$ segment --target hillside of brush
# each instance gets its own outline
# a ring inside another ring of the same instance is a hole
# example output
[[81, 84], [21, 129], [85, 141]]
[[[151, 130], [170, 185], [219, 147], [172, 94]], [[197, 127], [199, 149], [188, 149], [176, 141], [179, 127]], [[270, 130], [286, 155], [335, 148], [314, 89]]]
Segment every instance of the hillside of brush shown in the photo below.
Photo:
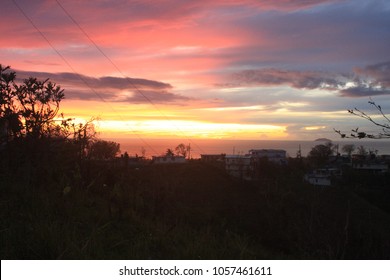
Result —
[[63, 153], [40, 152], [35, 154], [21, 151], [3, 155], [1, 161], [0, 184], [0, 221], [1, 238], [0, 251], [1, 259], [390, 259], [390, 213], [377, 197], [387, 197], [371, 193], [380, 192], [388, 194], [388, 190], [372, 190], [361, 185], [362, 180], [343, 182], [337, 187], [319, 188], [303, 183], [302, 176], [305, 171], [302, 165], [294, 163], [285, 166], [267, 165], [262, 167], [263, 172], [258, 181], [245, 182], [229, 176], [222, 167], [210, 165], [195, 160], [185, 164], [128, 166], [117, 162], [85, 160], [80, 161]]

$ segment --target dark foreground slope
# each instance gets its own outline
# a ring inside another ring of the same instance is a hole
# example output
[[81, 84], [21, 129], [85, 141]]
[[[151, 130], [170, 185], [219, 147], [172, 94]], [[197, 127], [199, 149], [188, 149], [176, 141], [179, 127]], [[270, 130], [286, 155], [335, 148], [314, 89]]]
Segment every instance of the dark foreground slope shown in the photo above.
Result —
[[196, 162], [180, 165], [152, 165], [135, 168], [126, 167], [120, 164], [87, 161], [81, 162], [68, 161], [63, 157], [48, 162], [41, 156], [37, 159], [2, 161], [2, 171], [0, 175], [0, 194], [1, 236], [0, 253], [2, 259], [390, 259], [390, 215], [345, 187], [319, 189], [303, 184], [300, 170], [290, 167], [268, 167], [268, 171], [259, 182], [243, 182], [232, 179], [220, 168]]

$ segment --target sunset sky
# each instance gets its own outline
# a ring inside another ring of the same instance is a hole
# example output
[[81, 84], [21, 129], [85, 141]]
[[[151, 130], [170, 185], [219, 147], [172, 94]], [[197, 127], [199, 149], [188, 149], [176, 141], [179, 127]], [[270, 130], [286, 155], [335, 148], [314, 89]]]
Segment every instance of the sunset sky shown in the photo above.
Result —
[[111, 1], [105, 0], [84, 1], [67, 0], [0, 0], [0, 64], [9, 65], [17, 72], [19, 78], [36, 77], [43, 79], [49, 78], [65, 89], [65, 99], [61, 104], [61, 110], [66, 116], [81, 119], [99, 118], [98, 129], [105, 137], [130, 138], [186, 138], [311, 140], [322, 137], [337, 139], [333, 127], [348, 132], [357, 126], [372, 132], [374, 127], [347, 112], [351, 108], [357, 107], [370, 113], [376, 113], [368, 103], [371, 98], [390, 114], [390, 1], [384, 0], [258, 0], [188, 1], [168, 0], [138, 1], [126, 0]]

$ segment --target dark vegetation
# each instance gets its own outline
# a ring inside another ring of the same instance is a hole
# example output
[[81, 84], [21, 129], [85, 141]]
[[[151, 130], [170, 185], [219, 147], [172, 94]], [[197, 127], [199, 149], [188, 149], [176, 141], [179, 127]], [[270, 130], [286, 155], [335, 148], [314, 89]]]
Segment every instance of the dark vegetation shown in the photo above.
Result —
[[[313, 152], [314, 162], [304, 159], [291, 159], [287, 165], [276, 165], [264, 160], [258, 166], [259, 180], [246, 182], [229, 177], [223, 168], [193, 160], [185, 164], [131, 166], [126, 164], [126, 158], [111, 160], [119, 148], [115, 143], [98, 144], [92, 149], [97, 140], [89, 125], [73, 125], [70, 120], [56, 124], [54, 118], [45, 122], [44, 128], [32, 129], [30, 135], [16, 105], [12, 113], [17, 125], [15, 131], [4, 132], [0, 154], [0, 251], [1, 259], [390, 259], [390, 218], [388, 174], [375, 177], [350, 170], [346, 179], [334, 187], [324, 189], [308, 185], [302, 181], [303, 174], [310, 168], [310, 164], [321, 164], [323, 151]], [[5, 121], [6, 111], [2, 103], [1, 119]], [[105, 150], [102, 145], [112, 152], [93, 153], [94, 150]], [[5, 83], [3, 79], [1, 91], [3, 97]]]
[[6, 167], [2, 160], [1, 187], [1, 259], [330, 259], [389, 259], [390, 249], [390, 211], [387, 198], [377, 195], [382, 189], [366, 188], [361, 184], [369, 183], [357, 178], [344, 186], [322, 189], [301, 183], [302, 170], [298, 161], [282, 167], [268, 163], [262, 166], [264, 174], [259, 182], [242, 182], [228, 177], [222, 169], [195, 161], [180, 165], [152, 165], [136, 168], [99, 161], [84, 161], [80, 164], [59, 154], [53, 163], [53, 156], [46, 148], [35, 155], [23, 156], [16, 161], [14, 156]]

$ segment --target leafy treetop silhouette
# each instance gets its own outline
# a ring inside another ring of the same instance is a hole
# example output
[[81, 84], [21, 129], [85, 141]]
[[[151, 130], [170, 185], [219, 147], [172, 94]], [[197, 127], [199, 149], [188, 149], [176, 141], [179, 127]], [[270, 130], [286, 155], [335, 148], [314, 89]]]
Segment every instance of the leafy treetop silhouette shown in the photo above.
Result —
[[59, 110], [59, 105], [64, 96], [64, 90], [48, 79], [40, 81], [32, 77], [26, 79], [21, 83], [17, 83], [16, 78], [16, 73], [10, 70], [9, 66], [3, 67], [0, 63], [0, 117], [1, 139], [7, 141], [18, 137], [27, 136], [34, 138], [40, 138], [52, 135], [56, 129], [56, 125], [54, 119], [57, 115]]
[[189, 145], [185, 145], [182, 143], [180, 143], [175, 149], [175, 151], [178, 156], [182, 156], [186, 158], [187, 156], [190, 157], [191, 150], [191, 146]]
[[[88, 156], [90, 159], [105, 160], [110, 160], [114, 159], [116, 155], [120, 152], [120, 144], [117, 143], [112, 141], [98, 140], [91, 143], [89, 148], [88, 151]], [[127, 157], [128, 159], [128, 155], [127, 153]]]
[[165, 154], [165, 156], [169, 157], [173, 157], [175, 155], [173, 150], [169, 148], [168, 148]]
[[3, 67], [0, 63], [0, 144], [5, 144], [19, 138], [38, 139], [49, 138], [66, 139], [70, 140], [78, 147], [80, 158], [85, 157], [96, 134], [93, 122], [94, 118], [84, 123], [76, 124], [72, 118], [65, 118], [63, 113], [59, 114], [60, 103], [65, 97], [63, 89], [48, 79], [41, 81], [36, 78], [31, 77], [21, 82], [17, 81], [15, 72], [11, 70], [10, 66]]
[[314, 146], [308, 155], [308, 159], [318, 166], [324, 165], [329, 159], [330, 156], [333, 155], [334, 151], [336, 147], [332, 142], [328, 142], [324, 144], [321, 144]]

